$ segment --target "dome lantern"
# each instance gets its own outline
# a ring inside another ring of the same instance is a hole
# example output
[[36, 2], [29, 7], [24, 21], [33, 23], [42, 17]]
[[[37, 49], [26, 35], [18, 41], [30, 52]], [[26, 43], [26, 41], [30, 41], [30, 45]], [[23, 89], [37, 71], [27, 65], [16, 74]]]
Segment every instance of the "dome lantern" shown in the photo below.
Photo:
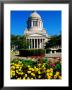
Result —
[[41, 19], [41, 16], [35, 11], [33, 11], [33, 12], [30, 16], [29, 18], [34, 18]]

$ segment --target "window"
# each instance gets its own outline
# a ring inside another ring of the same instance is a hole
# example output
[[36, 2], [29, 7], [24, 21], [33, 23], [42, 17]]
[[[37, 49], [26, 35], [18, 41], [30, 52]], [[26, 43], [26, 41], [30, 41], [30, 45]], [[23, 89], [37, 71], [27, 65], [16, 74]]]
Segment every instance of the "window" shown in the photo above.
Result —
[[33, 21], [33, 26], [37, 26], [37, 21]]

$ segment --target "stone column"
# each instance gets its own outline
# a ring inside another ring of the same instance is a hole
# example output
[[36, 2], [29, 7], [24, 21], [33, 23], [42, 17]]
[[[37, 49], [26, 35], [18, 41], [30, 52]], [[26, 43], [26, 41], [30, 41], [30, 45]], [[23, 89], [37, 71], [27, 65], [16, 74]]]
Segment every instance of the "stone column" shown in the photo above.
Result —
[[39, 49], [40, 47], [40, 38], [39, 40]]
[[42, 45], [43, 45], [42, 42], [42, 38], [41, 41], [41, 48], [43, 48]]
[[[30, 40], [31, 39], [27, 39], [29, 40], [29, 45], [30, 44]], [[30, 45], [29, 46], [29, 50], [30, 49]]]
[[33, 27], [33, 21], [31, 21], [31, 27]]
[[37, 40], [37, 49], [38, 47], [38, 38]]
[[39, 44], [40, 42], [39, 46], [40, 45], [39, 49], [40, 47], [41, 49], [41, 39], [38, 40], [40, 40]]
[[52, 50], [51, 49], [50, 54], [52, 54]]
[[41, 40], [41, 49], [42, 47], [42, 38]]
[[54, 52], [56, 55], [56, 50]]
[[38, 40], [38, 49], [39, 47], [39, 38]]

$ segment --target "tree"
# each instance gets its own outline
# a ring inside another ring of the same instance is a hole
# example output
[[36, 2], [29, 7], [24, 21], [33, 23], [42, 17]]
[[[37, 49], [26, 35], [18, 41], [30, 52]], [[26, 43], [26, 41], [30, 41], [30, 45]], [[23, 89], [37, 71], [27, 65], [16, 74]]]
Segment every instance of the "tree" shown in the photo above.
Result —
[[23, 36], [18, 36], [20, 35], [14, 36], [16, 35], [11, 35], [11, 48], [14, 47], [16, 48], [17, 46], [17, 49], [28, 49], [29, 45], [29, 42], [26, 41], [26, 36], [25, 35]]
[[18, 36], [12, 35], [11, 36], [11, 50], [13, 48], [14, 50], [14, 46], [15, 48], [18, 44], [18, 39], [21, 37], [17, 35]]
[[55, 36], [57, 35], [51, 37], [51, 38], [46, 44], [45, 48], [49, 48], [59, 46], [61, 46], [61, 35]]
[[18, 44], [19, 49], [28, 49], [29, 47], [29, 43], [30, 42], [26, 41], [26, 36], [21, 36], [23, 37], [20, 37]]

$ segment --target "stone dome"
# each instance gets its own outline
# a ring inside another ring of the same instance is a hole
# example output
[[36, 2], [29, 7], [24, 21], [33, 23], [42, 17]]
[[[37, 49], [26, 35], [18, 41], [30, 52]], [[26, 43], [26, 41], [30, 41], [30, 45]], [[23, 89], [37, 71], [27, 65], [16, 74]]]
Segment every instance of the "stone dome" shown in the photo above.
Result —
[[41, 17], [35, 10], [30, 16], [30, 18], [34, 18], [41, 19]]

